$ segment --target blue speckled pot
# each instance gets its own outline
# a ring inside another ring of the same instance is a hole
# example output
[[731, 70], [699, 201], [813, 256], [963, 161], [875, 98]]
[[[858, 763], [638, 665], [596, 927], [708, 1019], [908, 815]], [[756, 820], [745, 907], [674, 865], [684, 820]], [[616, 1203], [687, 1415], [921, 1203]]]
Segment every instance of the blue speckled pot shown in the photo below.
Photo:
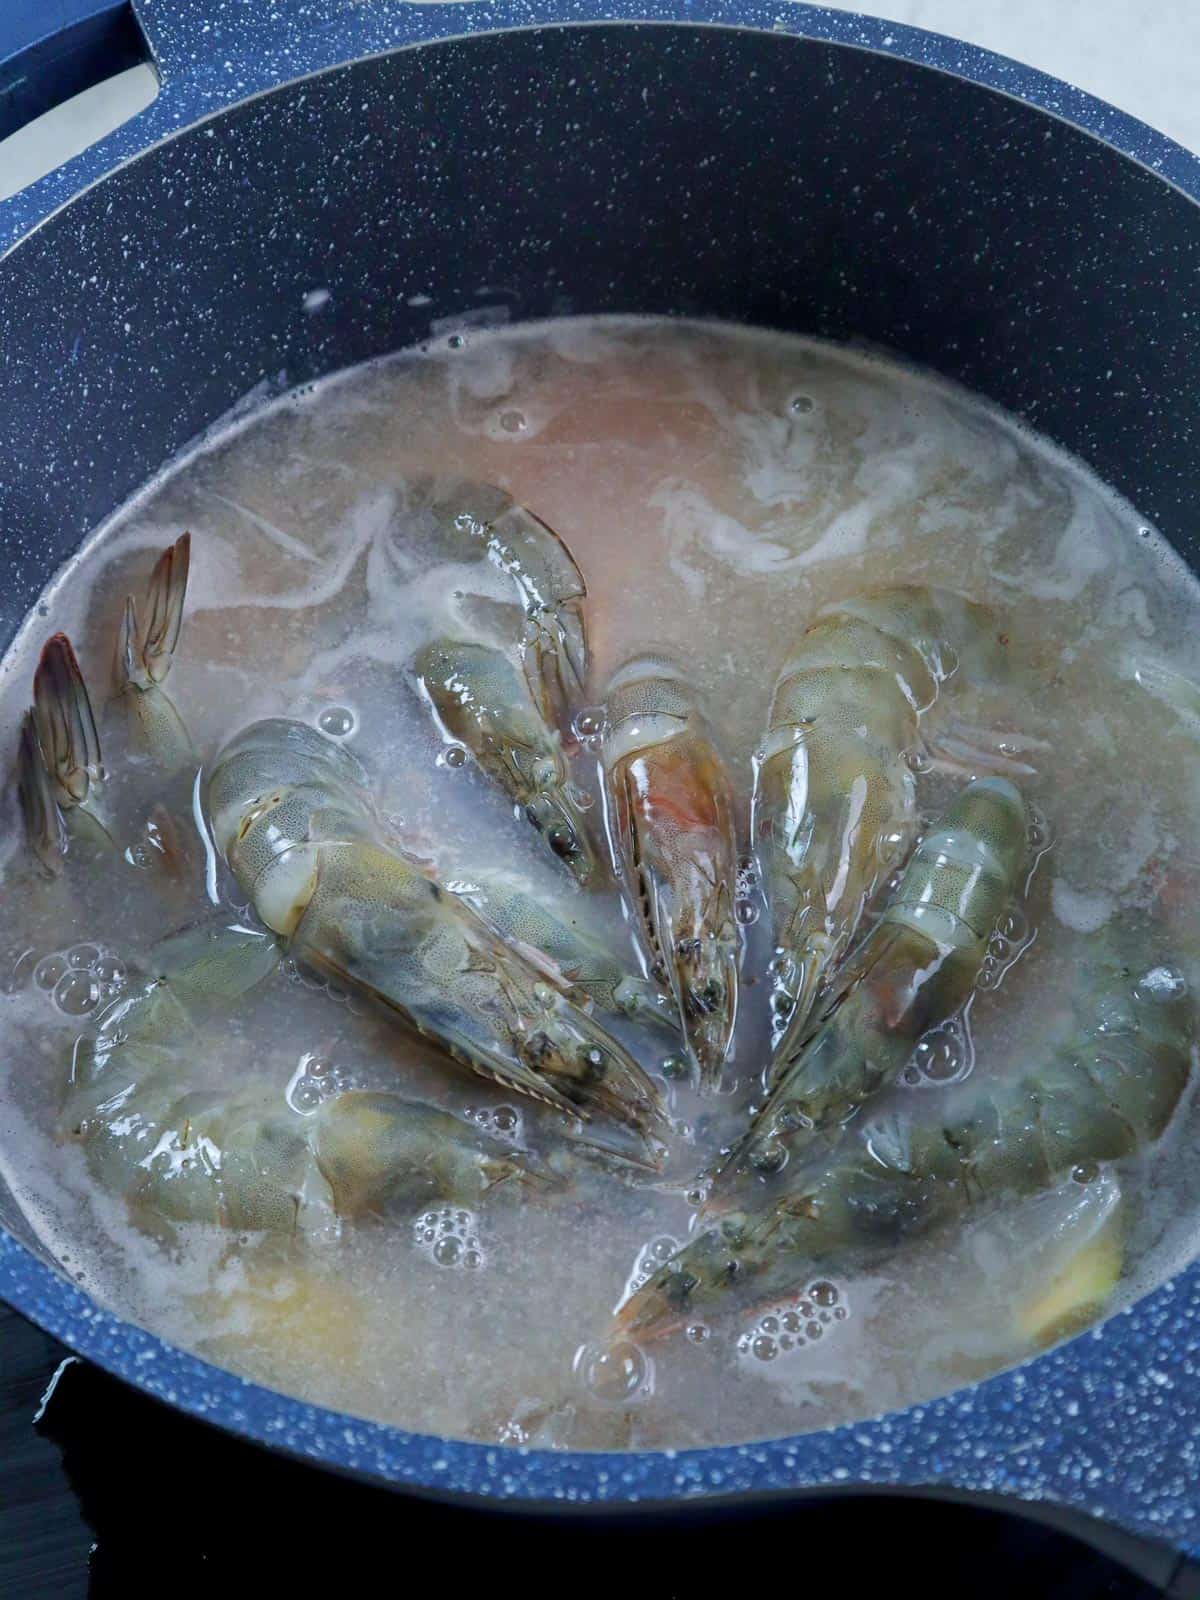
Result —
[[[1192, 507], [1200, 472], [1200, 164], [1180, 148], [1109, 107], [1026, 68], [942, 38], [863, 18], [763, 0], [608, 0], [606, 22], [589, 0], [451, 6], [324, 0], [269, 9], [255, 0], [141, 0], [138, 9], [162, 72], [162, 94], [147, 111], [0, 211], [0, 585], [0, 646], [79, 538], [187, 440], [257, 384], [269, 393], [422, 338], [431, 318], [502, 302], [516, 318], [565, 312], [640, 311], [725, 317], [889, 346], [991, 396], [1092, 463], [1196, 560]], [[861, 1425], [754, 1445], [664, 1454], [560, 1454], [473, 1445], [402, 1433], [298, 1403], [206, 1365], [100, 1309], [40, 1256], [14, 1215], [0, 1235], [0, 1295], [87, 1358], [180, 1409], [277, 1448], [399, 1486], [497, 1501], [604, 1505], [839, 1486], [937, 1486], [1071, 1505], [1190, 1550], [1200, 1545], [1200, 1269], [1194, 1267], [1103, 1327], [1017, 1370], [930, 1404]], [[303, 308], [312, 289], [331, 291], [319, 311]]]

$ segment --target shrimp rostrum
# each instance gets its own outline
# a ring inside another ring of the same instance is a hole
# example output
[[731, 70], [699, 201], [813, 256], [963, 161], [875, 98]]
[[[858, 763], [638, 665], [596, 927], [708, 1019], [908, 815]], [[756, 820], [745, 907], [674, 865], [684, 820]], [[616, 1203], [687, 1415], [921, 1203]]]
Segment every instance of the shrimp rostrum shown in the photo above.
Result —
[[568, 985], [508, 947], [472, 909], [385, 843], [366, 795], [366, 773], [355, 757], [304, 723], [270, 718], [240, 732], [216, 759], [208, 782], [207, 805], [216, 843], [258, 914], [297, 959], [383, 1006], [478, 1073], [574, 1116], [605, 1115], [649, 1140], [664, 1117], [655, 1086], [626, 1050], [569, 997]]
[[947, 1093], [935, 1115], [921, 1120], [908, 1111], [889, 1113], [847, 1133], [826, 1162], [794, 1166], [781, 1193], [758, 1209], [732, 1212], [689, 1243], [619, 1310], [624, 1328], [651, 1335], [666, 1332], [684, 1316], [770, 1299], [793, 1290], [815, 1263], [865, 1263], [973, 1211], [1056, 1187], [1076, 1171], [1126, 1159], [1156, 1142], [1168, 1127], [1190, 1077], [1194, 1047], [1194, 1009], [1175, 968], [1146, 959], [1147, 930], [1124, 924], [1093, 937], [1097, 952], [1081, 966], [1074, 1029], [1033, 1068], [983, 1084], [968, 1083]]

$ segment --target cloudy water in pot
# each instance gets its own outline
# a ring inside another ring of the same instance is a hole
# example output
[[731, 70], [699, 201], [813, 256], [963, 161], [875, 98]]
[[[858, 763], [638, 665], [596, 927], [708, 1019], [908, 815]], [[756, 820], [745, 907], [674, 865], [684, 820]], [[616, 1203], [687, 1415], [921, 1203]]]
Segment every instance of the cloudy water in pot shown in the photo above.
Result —
[[903, 1406], [989, 1374], [1117, 1310], [1187, 1259], [1200, 1191], [1192, 1075], [1200, 784], [1200, 595], [1162, 539], [1082, 469], [969, 397], [891, 364], [780, 335], [681, 322], [567, 320], [509, 330], [467, 329], [292, 395], [216, 430], [105, 525], [49, 588], [0, 667], [0, 731], [14, 763], [0, 846], [0, 1174], [63, 1269], [112, 1310], [211, 1360], [303, 1398], [421, 1431], [492, 1441], [590, 1449], [701, 1446], [817, 1428]]

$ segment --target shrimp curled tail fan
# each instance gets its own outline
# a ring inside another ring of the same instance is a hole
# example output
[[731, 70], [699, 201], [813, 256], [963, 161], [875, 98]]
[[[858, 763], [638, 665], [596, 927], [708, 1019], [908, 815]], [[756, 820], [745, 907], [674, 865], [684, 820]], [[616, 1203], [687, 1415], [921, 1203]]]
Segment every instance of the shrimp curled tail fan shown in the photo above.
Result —
[[245, 729], [216, 761], [209, 783], [208, 803], [217, 845], [263, 921], [286, 941], [294, 957], [366, 995], [477, 1072], [574, 1116], [607, 1115], [651, 1139], [665, 1119], [655, 1086], [624, 1048], [568, 997], [566, 985], [506, 946], [472, 909], [382, 842], [367, 795], [365, 773], [353, 756], [304, 724], [276, 719]]
[[114, 686], [117, 699], [126, 708], [133, 745], [144, 755], [151, 756], [169, 775], [188, 763], [194, 754], [189, 732], [163, 684], [171, 669], [181, 630], [190, 564], [191, 535], [186, 532], [159, 556], [148, 583], [144, 612], [140, 617], [133, 596], [127, 597], [114, 660]]
[[1144, 937], [1110, 942], [1101, 957], [1083, 966], [1077, 1032], [1049, 1051], [1041, 1064], [1007, 1079], [961, 1086], [927, 1120], [893, 1112], [845, 1134], [824, 1162], [793, 1171], [784, 1193], [768, 1203], [730, 1213], [687, 1245], [621, 1307], [617, 1317], [623, 1329], [651, 1337], [668, 1332], [686, 1316], [767, 1299], [793, 1290], [815, 1265], [865, 1263], [974, 1211], [1053, 1188], [1079, 1168], [1126, 1159], [1154, 1144], [1166, 1131], [1191, 1076], [1195, 1036], [1194, 1010], [1174, 968], [1123, 961], [1123, 949], [1144, 949]]

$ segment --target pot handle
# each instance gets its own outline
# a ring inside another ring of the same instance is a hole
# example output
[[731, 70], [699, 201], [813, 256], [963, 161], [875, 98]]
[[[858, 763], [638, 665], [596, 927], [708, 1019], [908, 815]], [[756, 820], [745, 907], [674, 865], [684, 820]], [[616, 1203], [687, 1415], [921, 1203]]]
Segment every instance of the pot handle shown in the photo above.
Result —
[[0, 255], [87, 186], [117, 166], [192, 123], [283, 82], [375, 53], [465, 33], [518, 26], [525, 20], [509, 0], [315, 0], [304, 7], [281, 0], [161, 0], [0, 0], [0, 139], [79, 92], [138, 62], [151, 62], [159, 79], [159, 93], [147, 107], [61, 166], [0, 203]]
[[40, 115], [95, 84], [147, 59], [148, 51], [128, 0], [52, 0], [8, 0], [0, 10], [0, 139], [5, 138]]

